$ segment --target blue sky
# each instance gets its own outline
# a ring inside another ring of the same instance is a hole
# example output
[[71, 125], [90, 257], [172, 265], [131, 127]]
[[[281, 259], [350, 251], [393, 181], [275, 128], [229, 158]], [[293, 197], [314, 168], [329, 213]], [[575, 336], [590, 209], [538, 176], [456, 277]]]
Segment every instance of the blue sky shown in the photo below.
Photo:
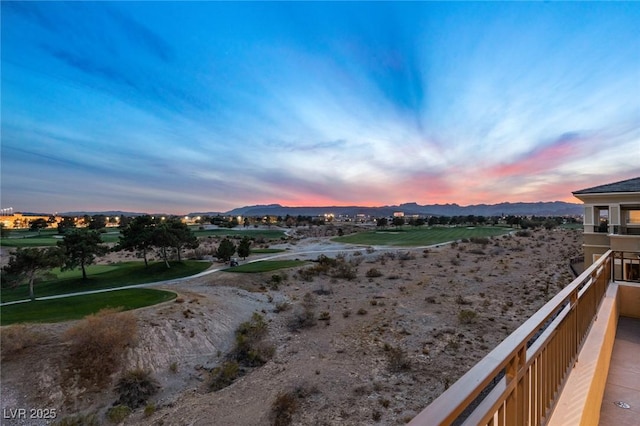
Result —
[[392, 3], [290, 2], [265, 3], [215, 2], [17, 2], [2, 2], [1, 150], [1, 204], [17, 211], [124, 210], [183, 214], [196, 211], [224, 211], [244, 205], [272, 203], [287, 205], [383, 205], [407, 202], [471, 204], [528, 201], [576, 201], [570, 191], [640, 176], [640, 3], [606, 2], [553, 3], [429, 2]]

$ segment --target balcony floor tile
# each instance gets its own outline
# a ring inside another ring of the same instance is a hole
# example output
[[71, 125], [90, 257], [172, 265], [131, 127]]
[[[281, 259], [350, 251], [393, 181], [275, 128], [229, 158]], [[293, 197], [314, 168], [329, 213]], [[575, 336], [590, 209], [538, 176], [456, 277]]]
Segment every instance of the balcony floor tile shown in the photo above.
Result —
[[[618, 323], [613, 351], [605, 391], [602, 402], [599, 426], [625, 426], [629, 425], [638, 426], [640, 414], [640, 319], [620, 317]], [[629, 409], [619, 408], [615, 403], [619, 401], [625, 402], [630, 405]]]

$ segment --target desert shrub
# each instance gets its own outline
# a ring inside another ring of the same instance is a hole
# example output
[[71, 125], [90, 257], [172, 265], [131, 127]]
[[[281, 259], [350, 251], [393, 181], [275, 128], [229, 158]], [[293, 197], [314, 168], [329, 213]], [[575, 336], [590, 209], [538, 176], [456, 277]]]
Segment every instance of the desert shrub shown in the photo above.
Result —
[[274, 348], [263, 341], [268, 332], [268, 328], [263, 316], [257, 313], [253, 313], [251, 320], [240, 324], [235, 334], [236, 338], [235, 346], [231, 353], [231, 357], [240, 363], [247, 366], [254, 366], [263, 365], [274, 354]]
[[475, 311], [462, 309], [464, 310], [459, 311], [458, 315], [458, 319], [461, 324], [470, 324], [475, 323], [477, 318], [477, 314]]
[[137, 369], [126, 372], [118, 381], [115, 389], [118, 395], [118, 399], [115, 404], [127, 406], [133, 410], [145, 404], [150, 397], [157, 393], [160, 387], [156, 380], [152, 377], [150, 372], [142, 369]]
[[296, 331], [304, 328], [308, 328], [316, 325], [317, 321], [316, 315], [314, 309], [310, 307], [302, 307], [295, 310], [293, 314], [290, 318], [288, 322], [288, 328], [292, 331]]
[[398, 347], [385, 346], [385, 350], [387, 361], [387, 366], [391, 372], [400, 372], [410, 370], [411, 366], [410, 360], [407, 356], [406, 351]]
[[209, 377], [208, 386], [211, 391], [216, 391], [224, 388], [232, 384], [239, 375], [239, 365], [236, 361], [230, 360], [231, 361], [226, 361], [219, 366], [214, 368], [211, 372]]
[[319, 264], [325, 266], [329, 268], [337, 266], [339, 262], [339, 260], [335, 258], [331, 258], [323, 254], [320, 254], [316, 260]]
[[401, 261], [406, 261], [415, 259], [415, 255], [411, 252], [410, 252], [406, 251], [408, 252], [403, 252], [399, 253], [398, 258]]
[[531, 232], [532, 231], [524, 230], [518, 230], [520, 231], [516, 231], [515, 235], [521, 237], [529, 237], [532, 235]]
[[51, 424], [54, 426], [99, 426], [100, 422], [95, 414], [81, 414], [77, 415], [67, 416], [56, 421]]
[[356, 313], [359, 315], [365, 315], [367, 314], [367, 310], [363, 308], [360, 308]]
[[278, 290], [280, 285], [282, 282], [282, 277], [279, 275], [276, 274], [272, 275], [269, 282], [267, 283], [269, 284], [271, 289], [276, 290]]
[[23, 324], [18, 324], [5, 327], [0, 331], [0, 353], [3, 359], [7, 359], [11, 357], [19, 355], [22, 351], [37, 344], [41, 340], [41, 336], [31, 327]]
[[111, 423], [118, 424], [122, 422], [131, 414], [132, 410], [128, 407], [124, 405], [118, 405], [113, 407], [112, 407], [107, 411], [106, 416]]
[[341, 278], [349, 280], [354, 280], [357, 276], [357, 271], [354, 266], [350, 264], [345, 262], [340, 262], [333, 270], [331, 276], [335, 278]]
[[344, 310], [342, 314], [343, 316], [343, 318], [348, 318], [351, 314], [351, 310], [347, 309], [345, 310]]
[[314, 326], [317, 322], [315, 310], [316, 304], [316, 297], [311, 293], [306, 293], [303, 297], [301, 304], [294, 312], [288, 323], [288, 326], [291, 331], [296, 331], [300, 329]]
[[431, 296], [427, 296], [425, 299], [426, 302], [431, 304], [435, 304], [436, 302], [436, 301], [435, 297]]
[[298, 400], [294, 392], [280, 392], [277, 396], [271, 406], [272, 425], [277, 426], [286, 426], [291, 424], [293, 416], [298, 409], [299, 405]]
[[291, 308], [291, 304], [289, 302], [283, 301], [281, 302], [276, 303], [274, 311], [276, 313], [283, 312], [288, 310]]
[[318, 319], [322, 321], [329, 321], [330, 319], [330, 314], [328, 311], [324, 311], [319, 315]]
[[469, 240], [471, 243], [483, 245], [483, 246], [489, 244], [490, 241], [489, 238], [485, 237], [471, 237]]
[[314, 267], [311, 267], [307, 268], [301, 269], [297, 272], [299, 277], [304, 281], [309, 282], [313, 281], [314, 277], [320, 275], [320, 271], [316, 268]]
[[147, 404], [144, 409], [144, 417], [149, 417], [155, 413], [157, 408], [155, 404], [151, 403], [149, 404]]
[[383, 274], [376, 268], [371, 268], [366, 272], [366, 276], [370, 278], [381, 277]]
[[81, 378], [101, 384], [119, 367], [124, 351], [135, 344], [137, 339], [137, 324], [135, 315], [130, 312], [119, 312], [113, 309], [105, 309], [87, 317], [65, 333], [65, 338], [70, 342], [69, 361], [70, 370], [77, 372]]

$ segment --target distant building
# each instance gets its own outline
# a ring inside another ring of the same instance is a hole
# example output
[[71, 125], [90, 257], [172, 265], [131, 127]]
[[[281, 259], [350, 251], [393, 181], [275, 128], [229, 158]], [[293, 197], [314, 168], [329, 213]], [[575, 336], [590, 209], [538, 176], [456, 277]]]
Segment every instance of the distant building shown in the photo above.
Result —
[[[52, 217], [48, 215], [33, 215], [29, 214], [17, 213], [12, 213], [10, 214], [5, 214], [0, 216], [0, 223], [7, 229], [25, 229], [30, 227], [30, 222], [34, 221], [38, 219], [43, 219], [47, 221]], [[49, 228], [56, 227], [58, 222], [60, 221], [60, 217], [55, 217], [56, 221], [49, 223]]]
[[404, 212], [398, 211], [393, 213], [393, 217], [403, 217], [405, 216]]
[[[584, 246], [585, 266], [589, 266], [609, 249], [622, 253], [629, 252], [640, 252], [640, 176], [632, 179], [575, 191], [573, 195], [584, 202]], [[622, 256], [616, 260], [616, 267], [621, 267], [625, 278], [638, 273], [640, 267], [638, 258], [632, 259]]]

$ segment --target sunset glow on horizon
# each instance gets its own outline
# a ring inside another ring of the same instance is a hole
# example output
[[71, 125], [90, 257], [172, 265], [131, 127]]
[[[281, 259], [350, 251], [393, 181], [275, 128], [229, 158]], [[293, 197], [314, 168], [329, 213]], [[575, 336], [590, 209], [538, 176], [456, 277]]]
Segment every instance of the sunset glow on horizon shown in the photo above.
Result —
[[2, 2], [1, 206], [29, 212], [99, 211], [114, 210], [179, 214], [228, 210], [247, 205], [276, 203], [287, 206], [377, 206], [407, 203], [460, 205], [547, 201], [579, 202], [570, 192], [640, 176], [640, 3], [630, 2], [371, 2]]

